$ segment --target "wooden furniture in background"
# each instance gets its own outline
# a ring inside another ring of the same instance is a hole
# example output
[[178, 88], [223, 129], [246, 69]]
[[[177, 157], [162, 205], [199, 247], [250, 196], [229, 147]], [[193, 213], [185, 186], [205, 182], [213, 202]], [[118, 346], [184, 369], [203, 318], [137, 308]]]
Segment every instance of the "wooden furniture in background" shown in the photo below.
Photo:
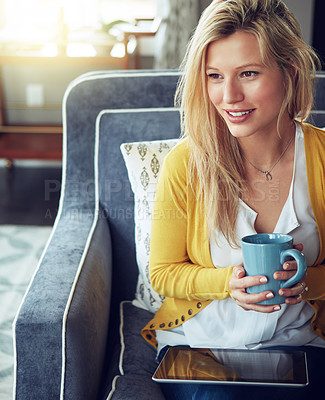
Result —
[[[109, 48], [106, 55], [91, 57], [70, 57], [63, 55], [52, 57], [29, 55], [24, 56], [16, 55], [0, 54], [0, 68], [5, 65], [24, 66], [34, 65], [38, 66], [71, 66], [86, 67], [90, 69], [97, 67], [103, 67], [103, 69], [128, 69], [132, 68], [136, 69], [140, 68], [138, 45], [138, 39], [142, 37], [152, 37], [156, 35], [161, 24], [161, 20], [157, 18], [155, 19], [137, 19], [134, 25], [130, 24], [121, 26], [120, 35], [124, 48], [124, 55], [118, 58], [110, 55]], [[4, 88], [0, 69], [0, 158], [6, 158], [8, 167], [12, 166], [13, 160], [18, 159], [28, 159], [61, 160], [62, 156], [62, 126], [58, 125], [8, 125], [6, 119], [6, 111], [4, 95]]]
[[156, 18], [152, 19], [136, 19], [134, 25], [129, 24], [127, 25], [121, 24], [120, 30], [117, 26], [117, 28], [120, 32], [124, 46], [124, 69], [129, 69], [130, 64], [132, 55], [134, 55], [135, 61], [134, 66], [135, 70], [140, 68], [139, 56], [139, 52], [137, 50], [137, 46], [140, 44], [138, 39], [146, 37], [152, 37], [156, 36], [162, 22], [161, 18]]
[[[7, 166], [11, 167], [15, 159], [61, 160], [62, 156], [62, 125], [8, 125], [6, 119], [6, 111], [4, 95], [4, 85], [2, 79], [2, 75], [0, 70], [0, 158], [7, 159]], [[0, 57], [0, 67], [6, 65], [24, 66], [28, 65], [43, 66], [56, 66], [60, 67], [64, 66], [93, 67], [103, 67], [103, 69], [112, 68], [120, 69], [125, 67], [124, 59], [117, 59], [110, 56], [92, 57], [73, 57], [61, 56], [51, 57], [21, 56], [5, 55]]]

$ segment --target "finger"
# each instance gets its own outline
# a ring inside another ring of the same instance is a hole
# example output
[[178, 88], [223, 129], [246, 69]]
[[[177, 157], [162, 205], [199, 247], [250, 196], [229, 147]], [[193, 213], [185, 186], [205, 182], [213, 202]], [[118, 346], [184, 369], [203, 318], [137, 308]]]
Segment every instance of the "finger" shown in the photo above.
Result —
[[283, 269], [287, 271], [290, 270], [297, 270], [297, 262], [294, 260], [289, 260], [291, 261], [286, 261], [283, 265]]
[[301, 296], [302, 294], [305, 290], [305, 285], [301, 283], [298, 283], [298, 284], [292, 287], [288, 288], [281, 288], [279, 291], [280, 296], [293, 297]]
[[235, 290], [246, 290], [248, 287], [255, 286], [267, 283], [268, 279], [264, 276], [245, 276], [240, 279], [236, 280], [231, 280], [229, 284], [232, 291]]
[[296, 270], [292, 271], [276, 271], [273, 275], [274, 279], [277, 280], [287, 280], [289, 279], [296, 274]]
[[297, 243], [299, 244], [293, 245], [293, 248], [299, 250], [299, 251], [303, 251], [303, 244], [301, 243]]
[[282, 306], [278, 305], [265, 305], [253, 304], [241, 303], [241, 302], [237, 300], [236, 303], [245, 310], [248, 311], [254, 311], [264, 313], [272, 313], [280, 310]]
[[265, 291], [258, 293], [248, 293], [244, 290], [237, 290], [233, 295], [233, 299], [234, 297], [236, 301], [237, 300], [242, 304], [250, 305], [254, 305], [263, 301], [271, 299], [275, 296], [274, 295], [271, 291]]
[[238, 265], [233, 268], [233, 275], [238, 279], [242, 278], [246, 275], [245, 270], [242, 264]]
[[299, 283], [291, 288], [280, 289], [278, 293], [282, 296], [286, 296], [285, 303], [289, 305], [294, 305], [299, 304], [302, 300], [302, 295], [305, 290], [305, 285], [302, 281], [302, 283]]
[[291, 261], [286, 261], [283, 265], [283, 270], [277, 271], [273, 274], [274, 279], [279, 280], [287, 280], [293, 276], [295, 275], [297, 268], [297, 264], [295, 260], [289, 260]]
[[290, 305], [294, 305], [299, 304], [302, 300], [302, 295], [297, 295], [299, 296], [291, 297], [287, 297], [285, 301], [286, 304]]

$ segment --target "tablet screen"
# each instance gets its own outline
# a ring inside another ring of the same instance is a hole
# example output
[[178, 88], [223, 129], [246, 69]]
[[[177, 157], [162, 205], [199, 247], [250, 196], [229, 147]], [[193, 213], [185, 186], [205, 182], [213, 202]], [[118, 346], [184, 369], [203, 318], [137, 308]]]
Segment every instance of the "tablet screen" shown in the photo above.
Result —
[[168, 382], [227, 383], [270, 385], [299, 386], [304, 386], [308, 384], [308, 377], [305, 351], [255, 350], [209, 349], [182, 347], [177, 346], [169, 348], [153, 376], [153, 380]]

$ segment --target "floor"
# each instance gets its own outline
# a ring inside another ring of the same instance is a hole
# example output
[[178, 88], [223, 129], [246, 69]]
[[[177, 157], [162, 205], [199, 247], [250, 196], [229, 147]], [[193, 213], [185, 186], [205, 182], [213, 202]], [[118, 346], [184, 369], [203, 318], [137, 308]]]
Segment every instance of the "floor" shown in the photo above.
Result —
[[[0, 238], [1, 257], [0, 280], [0, 294], [2, 307], [0, 315], [0, 398], [6, 400], [12, 399], [14, 353], [12, 342], [12, 323], [27, 286], [34, 271], [47, 240], [52, 226], [56, 216], [59, 202], [61, 182], [61, 163], [37, 162], [26, 161], [14, 163], [12, 168], [6, 168], [4, 160], [0, 160], [0, 227], [1, 231]], [[9, 274], [8, 270], [16, 272]]]
[[19, 163], [15, 164], [12, 168], [0, 167], [0, 224], [52, 226], [56, 217], [59, 201], [61, 182], [61, 167], [59, 163], [53, 166], [45, 162], [23, 166]]

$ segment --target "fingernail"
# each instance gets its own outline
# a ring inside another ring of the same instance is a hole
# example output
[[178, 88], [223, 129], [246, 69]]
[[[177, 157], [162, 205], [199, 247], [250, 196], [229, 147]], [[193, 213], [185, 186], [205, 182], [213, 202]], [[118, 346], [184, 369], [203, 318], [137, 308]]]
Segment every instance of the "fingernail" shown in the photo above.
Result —
[[274, 294], [271, 292], [267, 294], [266, 297], [266, 298], [270, 299], [274, 297]]
[[277, 311], [281, 309], [281, 307], [279, 306], [275, 306], [274, 309], [274, 311]]
[[266, 283], [267, 282], [267, 278], [266, 277], [262, 277], [261, 279], [260, 277], [260, 282], [262, 283]]

